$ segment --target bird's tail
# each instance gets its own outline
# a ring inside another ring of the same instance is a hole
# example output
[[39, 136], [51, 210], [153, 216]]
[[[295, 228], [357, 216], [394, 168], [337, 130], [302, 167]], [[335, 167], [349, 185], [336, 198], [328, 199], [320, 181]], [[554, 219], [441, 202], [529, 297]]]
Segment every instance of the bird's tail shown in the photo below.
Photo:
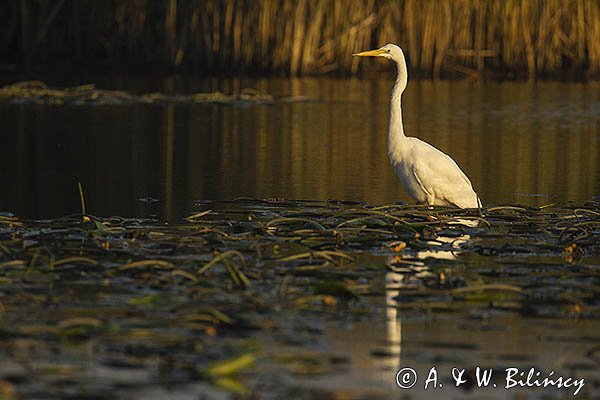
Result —
[[478, 210], [481, 217], [483, 217], [482, 207], [483, 209], [482, 203], [480, 198], [476, 193], [477, 202], [478, 206]]

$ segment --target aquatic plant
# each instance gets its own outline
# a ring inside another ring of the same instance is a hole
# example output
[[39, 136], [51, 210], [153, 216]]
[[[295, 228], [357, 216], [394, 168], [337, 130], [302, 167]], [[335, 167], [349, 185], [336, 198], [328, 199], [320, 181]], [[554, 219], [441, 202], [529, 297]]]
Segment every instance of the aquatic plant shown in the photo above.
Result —
[[[67, 395], [82, 397], [94, 387], [112, 394], [158, 381], [178, 386], [200, 381], [242, 396], [253, 393], [248, 373], [266, 363], [277, 363], [292, 374], [327, 374], [345, 367], [349, 359], [323, 352], [300, 356], [261, 348], [251, 339], [259, 332], [280, 341], [300, 344], [321, 333], [308, 325], [312, 319], [372, 320], [379, 317], [390, 289], [383, 284], [384, 276], [391, 272], [402, 284], [393, 289], [399, 310], [432, 314], [511, 313], [516, 316], [598, 320], [600, 316], [597, 263], [600, 251], [600, 202], [554, 204], [542, 207], [498, 206], [485, 209], [483, 219], [475, 212], [450, 208], [394, 205], [376, 206], [354, 202], [239, 199], [234, 201], [203, 202], [198, 212], [177, 223], [117, 217], [100, 218], [87, 213], [49, 220], [25, 220], [3, 213], [0, 217], [0, 352], [6, 365], [26, 365], [25, 369], [0, 370], [8, 393], [34, 398], [38, 390], [50, 391], [58, 398]], [[130, 374], [126, 385], [115, 373], [125, 368], [146, 373], [140, 381]], [[90, 364], [114, 373], [89, 380]], [[57, 380], [69, 381], [69, 385], [54, 386]]]

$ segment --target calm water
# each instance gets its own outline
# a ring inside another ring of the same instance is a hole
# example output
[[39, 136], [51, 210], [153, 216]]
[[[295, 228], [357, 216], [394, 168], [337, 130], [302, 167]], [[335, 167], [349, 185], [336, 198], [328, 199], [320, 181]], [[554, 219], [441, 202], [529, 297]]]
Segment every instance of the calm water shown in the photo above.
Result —
[[[318, 79], [221, 81], [183, 80], [154, 81], [128, 79], [97, 82], [100, 88], [181, 93], [218, 90], [230, 94], [248, 86], [280, 96], [308, 96], [312, 101], [269, 105], [186, 105], [59, 106], [0, 105], [0, 180], [0, 211], [10, 211], [22, 217], [44, 218], [80, 212], [78, 181], [84, 186], [88, 211], [95, 215], [158, 216], [174, 220], [198, 208], [196, 200], [247, 197], [271, 198], [348, 199], [377, 203], [409, 201], [389, 165], [386, 152], [390, 80], [371, 81]], [[259, 360], [254, 388], [309, 388], [314, 398], [468, 398], [477, 399], [572, 398], [573, 390], [461, 390], [452, 388], [451, 368], [537, 368], [587, 380], [586, 394], [593, 398], [598, 395], [598, 319], [518, 315], [507, 301], [504, 309], [485, 311], [485, 306], [456, 309], [445, 297], [405, 303], [396, 297], [403, 289], [395, 272], [380, 272], [380, 295], [361, 297], [371, 315], [355, 322], [341, 310], [329, 319], [319, 315], [281, 315], [280, 325], [289, 329], [272, 335], [259, 331], [250, 338], [268, 353], [295, 352], [347, 358], [340, 371], [322, 374], [290, 374], [279, 364], [268, 363], [269, 354]], [[422, 138], [450, 154], [467, 173], [485, 204], [513, 203], [540, 204], [568, 200], [585, 200], [600, 195], [600, 84], [428, 82], [411, 82], [403, 100], [406, 133]], [[536, 300], [536, 285], [560, 297], [569, 295], [568, 290], [589, 292], [584, 309], [598, 307], [597, 254], [587, 254], [579, 266], [567, 266], [560, 251], [549, 259], [531, 265], [528, 254], [522, 259], [461, 255], [454, 251], [413, 255], [424, 264], [423, 272], [438, 273], [443, 268], [475, 281], [510, 282], [533, 292], [525, 301]], [[91, 393], [106, 391], [106, 387], [130, 388], [133, 394], [121, 398], [230, 398], [202, 382], [161, 386], [160, 371], [110, 369], [97, 360], [101, 342], [64, 347], [59, 355], [35, 351], [32, 364], [41, 371], [46, 364], [73, 364], [87, 379], [62, 380], [70, 390], [72, 381]], [[417, 369], [421, 386], [430, 367], [437, 366], [445, 391], [400, 391], [394, 382], [395, 371], [408, 366]], [[5, 306], [20, 321], [52, 316], [53, 308], [44, 306], [36, 314]], [[388, 255], [366, 254], [359, 264], [389, 264]], [[19, 376], [20, 362], [4, 362], [1, 377]], [[22, 376], [29, 376], [31, 369], [23, 369]], [[23, 386], [37, 381], [28, 377]], [[147, 198], [159, 200], [151, 203], [139, 200]], [[10, 344], [6, 354], [16, 354]], [[582, 279], [590, 284], [582, 289]]]
[[[175, 219], [194, 209], [195, 199], [228, 199], [242, 196], [265, 198], [276, 197], [322, 199], [335, 198], [380, 203], [408, 200], [387, 161], [386, 149], [389, 95], [392, 81], [312, 79], [274, 80], [168, 80], [153, 84], [144, 80], [97, 81], [100, 88], [121, 88], [140, 92], [159, 91], [178, 93], [219, 90], [228, 94], [249, 86], [279, 96], [309, 96], [312, 102], [241, 106], [211, 105], [39, 106], [0, 104], [0, 144], [4, 150], [0, 163], [0, 177], [4, 183], [0, 196], [0, 209], [28, 217], [51, 217], [80, 211], [76, 181], [83, 182], [89, 212], [99, 215], [157, 216]], [[587, 199], [600, 194], [600, 88], [599, 84], [427, 82], [410, 82], [403, 104], [406, 134], [420, 137], [450, 154], [468, 175], [486, 204], [510, 203], [543, 204], [558, 200]], [[160, 201], [148, 205], [139, 198], [154, 198]]]

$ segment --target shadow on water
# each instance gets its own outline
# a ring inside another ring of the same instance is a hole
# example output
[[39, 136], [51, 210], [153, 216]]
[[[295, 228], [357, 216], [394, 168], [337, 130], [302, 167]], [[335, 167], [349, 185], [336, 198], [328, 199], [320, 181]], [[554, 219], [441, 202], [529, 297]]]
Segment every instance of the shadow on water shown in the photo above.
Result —
[[[249, 86], [276, 96], [306, 96], [314, 101], [263, 105], [165, 104], [52, 106], [0, 104], [1, 144], [6, 151], [0, 161], [0, 178], [7, 183], [0, 195], [0, 208], [22, 216], [43, 217], [63, 215], [79, 211], [76, 181], [82, 181], [91, 210], [101, 215], [157, 216], [174, 220], [194, 208], [194, 200], [235, 198], [241, 196], [264, 198], [280, 197], [321, 199], [342, 198], [385, 204], [401, 200], [408, 201], [389, 165], [386, 154], [389, 81], [306, 79], [282, 80], [171, 80], [144, 86], [144, 80], [100, 81], [99, 87], [133, 90], [138, 93], [148, 86], [168, 94], [218, 91], [236, 93]], [[420, 137], [452, 155], [469, 177], [486, 204], [511, 203], [538, 205], [556, 201], [589, 199], [600, 194], [600, 96], [597, 84], [427, 82], [411, 82], [402, 102], [407, 133]], [[157, 198], [158, 202], [140, 202]]]

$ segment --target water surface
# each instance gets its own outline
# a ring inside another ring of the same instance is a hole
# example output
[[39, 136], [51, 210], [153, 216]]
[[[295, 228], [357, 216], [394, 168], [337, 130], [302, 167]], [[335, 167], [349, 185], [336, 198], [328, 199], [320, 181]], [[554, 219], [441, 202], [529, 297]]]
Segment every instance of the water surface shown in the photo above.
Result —
[[[311, 204], [303, 204], [300, 210], [273, 210], [258, 201], [259, 206], [230, 206], [240, 225], [238, 230], [231, 215], [213, 215], [215, 223], [202, 219], [189, 228], [158, 224], [144, 228], [132, 219], [129, 234], [119, 233], [120, 218], [103, 221], [113, 231], [74, 219], [57, 221], [57, 226], [0, 225], [3, 244], [0, 273], [2, 279], [0, 352], [6, 360], [0, 369], [0, 381], [10, 383], [26, 398], [81, 398], [89, 392], [93, 398], [197, 398], [224, 399], [233, 397], [204, 375], [206, 365], [249, 349], [257, 352], [256, 367], [237, 376], [260, 398], [482, 398], [505, 399], [572, 398], [573, 390], [452, 389], [451, 368], [522, 368], [586, 379], [585, 397], [598, 396], [598, 289], [597, 210], [547, 209], [537, 212], [550, 219], [560, 211], [564, 216], [536, 229], [540, 215], [508, 216], [501, 223], [490, 213], [491, 231], [478, 226], [460, 234], [442, 231], [432, 243], [418, 236], [401, 237], [408, 246], [399, 256], [387, 243], [398, 238], [397, 226], [376, 221], [363, 222], [375, 230], [390, 229], [396, 234], [353, 242], [348, 232], [341, 247], [358, 259], [352, 266], [320, 266], [316, 260], [285, 262], [283, 256], [324, 248], [303, 228], [306, 248], [265, 228], [269, 220], [289, 216], [305, 216]], [[386, 159], [388, 100], [392, 81], [310, 79], [153, 81], [131, 79], [98, 81], [99, 88], [180, 93], [220, 91], [230, 94], [248, 86], [280, 96], [307, 96], [311, 101], [265, 105], [172, 105], [66, 106], [0, 105], [0, 180], [0, 209], [25, 218], [45, 218], [80, 212], [77, 182], [83, 183], [89, 213], [98, 215], [155, 216], [175, 220], [190, 212], [219, 208], [201, 201], [242, 197], [360, 200], [376, 205], [408, 200]], [[422, 138], [450, 154], [465, 171], [486, 204], [515, 203], [534, 205], [570, 200], [588, 200], [600, 195], [600, 93], [598, 84], [426, 82], [411, 82], [403, 102], [406, 133]], [[115, 278], [114, 272], [134, 258], [169, 260], [192, 275], [220, 250], [239, 249], [248, 257], [249, 290], [233, 288], [223, 267], [192, 284], [153, 270]], [[332, 307], [320, 302], [297, 307], [298, 296], [313, 296], [312, 287], [325, 278], [338, 280], [358, 291], [359, 299]], [[233, 328], [218, 326], [217, 337], [185, 319], [210, 304], [241, 322]], [[523, 294], [477, 292], [456, 296], [446, 289], [499, 283], [523, 289]], [[397, 369], [412, 367], [419, 373], [419, 386], [402, 392], [393, 382]], [[97, 319], [98, 326], [80, 337], [64, 323], [80, 317]], [[443, 391], [422, 390], [429, 368], [438, 367]], [[570, 240], [577, 241], [582, 260], [572, 261], [563, 250]], [[99, 258], [97, 265], [79, 264], [82, 256]], [[254, 247], [260, 239], [268, 242], [261, 256]], [[72, 258], [58, 269], [48, 267], [56, 260]], [[585, 229], [559, 232], [580, 221]], [[326, 236], [327, 248], [337, 248], [334, 236]], [[46, 300], [32, 303], [27, 290]], [[428, 251], [433, 242], [440, 251]]]
[[[280, 79], [260, 80], [224, 80], [174, 79], [158, 81], [131, 78], [122, 80], [97, 80], [98, 87], [124, 89], [140, 93], [154, 91], [181, 93], [222, 91], [231, 94], [249, 86], [279, 96], [307, 96], [313, 101], [267, 105], [204, 105], [37, 106], [10, 104], [0, 105], [0, 144], [4, 150], [0, 163], [0, 178], [4, 183], [0, 198], [0, 209], [26, 217], [53, 217], [80, 211], [76, 181], [83, 182], [89, 212], [100, 215], [156, 216], [174, 219], [194, 209], [194, 200], [245, 197], [269, 198], [350, 199], [378, 204], [409, 200], [389, 164], [386, 151], [391, 80]], [[600, 194], [600, 88], [598, 84], [562, 83], [489, 83], [411, 81], [402, 101], [407, 134], [420, 137], [451, 155], [468, 175], [485, 204], [511, 203], [542, 204], [556, 201], [589, 199]], [[150, 204], [138, 199], [152, 198], [160, 201]], [[56, 84], [82, 83], [65, 80]]]

